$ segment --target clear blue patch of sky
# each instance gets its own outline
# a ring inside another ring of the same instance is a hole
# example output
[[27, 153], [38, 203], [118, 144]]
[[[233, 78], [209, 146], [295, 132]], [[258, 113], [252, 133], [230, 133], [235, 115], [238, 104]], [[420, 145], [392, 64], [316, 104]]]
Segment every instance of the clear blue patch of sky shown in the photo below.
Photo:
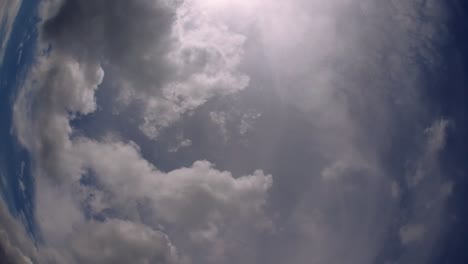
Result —
[[461, 0], [450, 0], [452, 14], [449, 27], [450, 33], [450, 40], [444, 48], [444, 66], [441, 71], [439, 84], [430, 91], [428, 98], [438, 115], [452, 120], [454, 125], [448, 132], [447, 144], [441, 156], [443, 169], [447, 177], [454, 181], [454, 191], [447, 204], [446, 215], [447, 220], [444, 227], [445, 235], [436, 246], [439, 250], [435, 253], [430, 263], [438, 264], [443, 263], [457, 264], [468, 263], [468, 252], [467, 248], [468, 232], [468, 179], [467, 175], [468, 143], [468, 38], [468, 2]]
[[[27, 151], [20, 146], [14, 135], [11, 134], [12, 120], [12, 109], [14, 101], [19, 89], [21, 88], [28, 70], [34, 61], [37, 35], [37, 24], [39, 20], [37, 12], [38, 8], [39, 0], [23, 1], [16, 18], [6, 48], [4, 59], [0, 66], [0, 170], [5, 178], [5, 184], [1, 183], [0, 188], [3, 198], [6, 202], [12, 215], [17, 216], [22, 213], [25, 217], [27, 230], [34, 236], [35, 230], [33, 205], [34, 189], [34, 181], [30, 169], [30, 159]], [[21, 179], [25, 188], [24, 194], [21, 190], [19, 178], [22, 173]]]

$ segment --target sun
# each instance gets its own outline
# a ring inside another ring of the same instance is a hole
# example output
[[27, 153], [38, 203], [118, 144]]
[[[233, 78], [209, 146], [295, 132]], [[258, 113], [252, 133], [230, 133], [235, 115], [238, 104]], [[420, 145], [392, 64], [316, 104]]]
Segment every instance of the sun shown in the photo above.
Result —
[[208, 11], [217, 11], [217, 12], [229, 10], [235, 12], [244, 12], [252, 10], [260, 4], [260, 2], [264, 2], [264, 0], [191, 0], [195, 3], [202, 8]]

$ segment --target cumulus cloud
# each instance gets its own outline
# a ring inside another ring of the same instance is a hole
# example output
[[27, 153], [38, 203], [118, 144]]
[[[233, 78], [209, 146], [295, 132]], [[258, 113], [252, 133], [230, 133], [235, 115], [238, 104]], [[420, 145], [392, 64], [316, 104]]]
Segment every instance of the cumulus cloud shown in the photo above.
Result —
[[213, 96], [231, 94], [246, 88], [250, 79], [244, 74], [240, 73], [238, 68], [243, 56], [243, 44], [245, 40], [244, 36], [230, 31], [223, 23], [215, 24], [202, 16], [190, 0], [186, 2], [177, 13], [177, 19], [174, 29], [173, 34], [178, 37], [178, 41], [175, 45], [174, 49], [169, 52], [169, 60], [177, 69], [175, 79], [161, 88], [163, 99], [155, 98], [148, 103], [144, 117], [144, 123], [141, 127], [145, 134], [153, 138], [157, 136], [159, 130], [179, 119], [181, 115], [196, 108], [204, 103]]
[[[214, 169], [212, 164], [206, 161], [197, 161], [191, 167], [178, 169], [165, 173], [160, 172], [152, 165], [141, 158], [133, 145], [126, 145], [118, 142], [104, 144], [85, 140], [77, 143], [78, 154], [87, 168], [94, 172], [105, 196], [104, 200], [105, 208], [113, 210], [126, 217], [133, 219], [138, 219], [156, 228], [161, 225], [169, 229], [175, 228], [180, 231], [173, 235], [174, 242], [180, 242], [181, 248], [190, 248], [198, 245], [210, 258], [203, 261], [222, 261], [225, 255], [213, 252], [215, 245], [228, 244], [232, 248], [241, 241], [231, 241], [234, 236], [247, 237], [253, 233], [269, 232], [271, 228], [271, 223], [264, 213], [263, 208], [266, 202], [266, 192], [271, 186], [271, 176], [265, 175], [261, 171], [257, 171], [253, 174], [235, 179], [229, 172], [222, 172]], [[90, 213], [97, 214], [106, 213], [97, 211]], [[211, 243], [212, 247], [204, 248]], [[229, 248], [223, 248], [226, 252]]]
[[119, 220], [111, 220], [104, 222], [88, 222], [82, 227], [70, 241], [73, 258], [76, 259], [75, 263], [169, 263], [176, 263], [177, 261], [175, 253], [165, 234], [154, 230], [146, 226], [127, 221]]
[[[42, 251], [49, 258], [57, 262], [79, 263], [92, 257], [100, 263], [116, 263], [122, 251], [114, 251], [86, 257], [94, 248], [82, 248], [83, 244], [106, 243], [103, 237], [89, 235], [96, 233], [87, 230], [95, 224], [101, 229], [107, 230], [107, 225], [118, 225], [109, 229], [109, 235], [116, 233], [112, 230], [145, 223], [141, 232], [138, 227], [128, 227], [138, 232], [147, 233], [150, 227], [156, 230], [164, 226], [181, 230], [174, 237], [188, 253], [196, 245], [217, 244], [222, 242], [234, 244], [239, 242], [231, 242], [230, 238], [242, 233], [248, 236], [254, 230], [260, 231], [268, 229], [270, 224], [263, 212], [267, 191], [271, 185], [271, 177], [258, 170], [252, 175], [235, 178], [228, 172], [217, 171], [208, 161], [197, 161], [192, 167], [179, 169], [164, 173], [143, 158], [139, 152], [139, 147], [133, 143], [106, 141], [100, 142], [80, 137], [71, 139], [72, 129], [68, 121], [78, 114], [84, 114], [94, 109], [93, 96], [88, 97], [91, 103], [82, 103], [83, 96], [62, 96], [63, 89], [55, 91], [41, 91], [40, 89], [64, 88], [59, 78], [56, 86], [34, 86], [40, 90], [24, 91], [34, 93], [49, 92], [59, 100], [50, 102], [42, 108], [38, 108], [30, 117], [27, 108], [32, 105], [28, 99], [36, 97], [20, 97], [16, 105], [16, 129], [21, 140], [34, 156], [37, 195], [35, 200], [37, 221], [41, 231], [49, 246]], [[141, 243], [143, 249], [130, 247], [130, 256], [139, 255], [143, 260], [154, 260], [163, 261], [173, 248], [168, 246], [157, 251], [151, 245], [163, 243], [159, 235], [148, 237], [128, 237], [123, 234], [121, 239], [130, 239], [131, 243]], [[91, 186], [83, 185], [79, 182], [88, 172], [95, 177], [96, 184]], [[210, 253], [211, 248], [205, 248], [212, 262], [221, 261], [225, 256], [219, 253]], [[91, 224], [85, 214], [95, 218], [111, 219], [102, 224], [97, 223]], [[79, 80], [82, 75], [70, 73], [65, 80], [69, 82]], [[80, 67], [76, 64], [62, 68], [66, 73]], [[124, 244], [109, 244], [109, 248], [126, 246], [125, 241], [119, 241]], [[44, 132], [32, 135], [28, 133], [34, 128]], [[91, 84], [85, 88], [92, 90], [96, 88], [96, 84]], [[64, 246], [62, 241], [71, 239], [72, 243]], [[128, 219], [132, 221], [124, 224], [117, 219]], [[100, 81], [102, 74], [96, 76], [96, 83]], [[67, 102], [66, 98], [77, 98], [78, 102], [71, 99]], [[151, 253], [157, 255], [145, 255]]]
[[147, 226], [127, 221], [115, 219], [103, 222], [90, 221], [74, 227], [74, 232], [54, 247], [49, 244], [36, 246], [32, 241], [19, 220], [12, 217], [2, 201], [0, 215], [3, 228], [0, 233], [2, 262], [19, 264], [42, 263], [125, 263], [183, 263], [181, 259], [177, 259], [177, 254], [168, 239], [166, 235]]
[[[214, 246], [224, 242], [233, 248], [239, 242], [231, 240], [233, 236], [249, 237], [254, 232], [270, 232], [271, 224], [263, 211], [266, 200], [266, 192], [271, 185], [271, 176], [265, 175], [260, 171], [236, 179], [228, 172], [217, 171], [208, 161], [196, 161], [192, 167], [179, 169], [164, 173], [142, 158], [136, 145], [119, 142], [99, 142], [81, 138], [73, 142], [70, 155], [79, 165], [82, 171], [89, 171], [95, 178], [96, 183], [92, 185], [81, 185], [77, 182], [59, 187], [49, 184], [48, 179], [38, 179], [37, 187], [42, 191], [36, 197], [38, 223], [45, 239], [55, 252], [71, 252], [71, 257], [60, 254], [54, 258], [70, 258], [78, 263], [94, 259], [99, 263], [116, 263], [117, 258], [126, 263], [120, 254], [126, 254], [133, 259], [154, 260], [178, 258], [174, 246], [164, 239], [169, 235], [185, 254], [192, 253], [193, 247], [202, 246], [209, 263], [223, 260], [226, 255], [214, 252]], [[94, 251], [93, 242], [107, 247], [109, 252]], [[103, 223], [86, 219], [85, 214], [92, 219], [106, 219]], [[63, 245], [64, 240], [71, 240], [70, 244]], [[166, 229], [180, 231], [166, 233]], [[168, 245], [163, 248], [156, 245]], [[125, 233], [118, 233], [121, 228]], [[127, 245], [136, 244], [134, 248]], [[121, 219], [129, 219], [125, 223]], [[213, 246], [206, 248], [209, 243]], [[123, 251], [125, 247], [129, 252]], [[173, 263], [168, 261], [160, 263]]]
[[[161, 1], [86, 1], [45, 1], [42, 7], [45, 21], [41, 26], [41, 41], [36, 62], [25, 85], [19, 94], [14, 109], [15, 133], [19, 140], [32, 154], [36, 186], [35, 209], [39, 230], [44, 241], [39, 250], [39, 263], [128, 263], [183, 263], [197, 252], [196, 260], [206, 263], [219, 263], [236, 247], [255, 232], [266, 232], [272, 227], [264, 212], [268, 189], [272, 183], [271, 177], [258, 170], [251, 175], [234, 178], [230, 172], [217, 170], [209, 161], [198, 161], [189, 167], [162, 172], [141, 156], [139, 147], [134, 143], [108, 140], [98, 141], [76, 135], [70, 121], [96, 112], [96, 90], [106, 83], [104, 71], [117, 96], [116, 100], [128, 104], [135, 100], [143, 104], [141, 130], [154, 140], [161, 129], [178, 120], [183, 113], [193, 110], [214, 96], [229, 94], [245, 88], [249, 79], [236, 69], [242, 57], [243, 36], [231, 32], [221, 24], [209, 23], [190, 6], [190, 2], [177, 4]], [[83, 182], [87, 177], [92, 180], [93, 184]], [[181, 247], [180, 258], [175, 247]]]
[[271, 176], [264, 175], [262, 171], [256, 171], [253, 175], [241, 177], [236, 179], [228, 172], [222, 172], [214, 169], [212, 164], [206, 161], [198, 161], [188, 168], [182, 168], [165, 173], [158, 171], [153, 165], [142, 159], [134, 145], [116, 142], [112, 143], [100, 143], [83, 139], [77, 141], [76, 146], [77, 155], [83, 163], [85, 168], [90, 169], [95, 173], [104, 190], [112, 191], [110, 203], [119, 203], [119, 198], [125, 202], [141, 200], [147, 202], [151, 209], [153, 216], [165, 222], [172, 224], [191, 225], [195, 228], [204, 228], [216, 222], [220, 224], [229, 219], [238, 218], [248, 218], [252, 221], [256, 222], [254, 215], [261, 213], [265, 200], [265, 193], [271, 185]]
[[230, 31], [224, 24], [210, 21], [197, 8], [193, 1], [186, 1], [182, 3], [161, 1], [119, 1], [96, 1], [92, 3], [77, 1], [65, 1], [44, 24], [42, 36], [45, 42], [51, 43], [53, 49], [86, 63], [103, 64], [106, 71], [111, 75], [114, 93], [119, 93], [119, 100], [123, 106], [135, 101], [142, 105], [143, 113], [140, 127], [145, 134], [151, 138], [156, 138], [162, 129], [177, 121], [185, 113], [195, 109], [214, 96], [234, 93], [245, 88], [249, 80], [247, 76], [239, 71], [238, 67], [243, 55], [244, 36]]
[[98, 64], [90, 65], [81, 63], [71, 58], [67, 58], [59, 55], [51, 54], [50, 56], [40, 58], [36, 65], [32, 70], [26, 86], [20, 93], [14, 107], [14, 114], [16, 135], [21, 143], [31, 151], [36, 160], [36, 164], [40, 164], [41, 169], [50, 177], [59, 177], [68, 167], [70, 161], [59, 164], [56, 162], [62, 149], [70, 147], [69, 137], [72, 131], [69, 121], [77, 115], [86, 115], [96, 110], [95, 92], [103, 77], [103, 70]]

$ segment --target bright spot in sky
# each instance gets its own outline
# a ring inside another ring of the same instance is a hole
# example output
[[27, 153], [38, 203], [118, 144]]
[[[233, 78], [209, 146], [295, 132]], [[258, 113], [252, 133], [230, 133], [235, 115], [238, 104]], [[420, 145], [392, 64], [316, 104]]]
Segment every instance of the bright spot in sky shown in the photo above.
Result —
[[255, 19], [259, 17], [259, 10], [264, 10], [265, 7], [273, 1], [265, 0], [200, 0], [191, 0], [185, 3], [187, 3], [200, 10], [208, 16], [214, 18], [225, 20], [237, 20], [237, 22], [242, 22], [238, 20], [249, 20]]
[[251, 8], [258, 5], [261, 2], [265, 2], [261, 0], [207, 0], [193, 0], [193, 1], [206, 8], [211, 9], [225, 9], [229, 8], [242, 9]]

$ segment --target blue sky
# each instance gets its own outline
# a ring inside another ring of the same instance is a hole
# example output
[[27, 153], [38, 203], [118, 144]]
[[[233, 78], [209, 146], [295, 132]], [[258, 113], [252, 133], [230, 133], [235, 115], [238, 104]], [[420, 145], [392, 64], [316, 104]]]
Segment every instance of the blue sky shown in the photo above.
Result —
[[5, 28], [11, 27], [10, 31], [5, 33], [4, 37], [5, 41], [5, 55], [2, 59], [1, 72], [2, 87], [1, 92], [2, 104], [2, 124], [6, 124], [1, 128], [2, 138], [2, 181], [2, 195], [6, 201], [11, 212], [18, 217], [23, 214], [24, 223], [31, 234], [34, 233], [33, 200], [33, 181], [29, 166], [29, 157], [26, 151], [18, 143], [11, 133], [10, 128], [12, 124], [12, 107], [16, 91], [21, 85], [27, 73], [27, 69], [32, 62], [35, 47], [36, 29], [35, 27], [37, 19], [35, 17], [37, 3], [33, 1], [23, 3], [15, 1], [10, 1], [5, 3], [7, 7], [11, 3], [10, 7], [17, 6], [16, 8], [7, 8], [4, 10], [12, 10], [9, 15], [3, 15]]
[[[7, 48], [17, 52], [8, 53], [2, 66], [2, 75], [15, 92], [2, 88], [2, 92], [14, 95], [15, 99], [4, 105], [3, 118], [13, 130], [2, 128], [6, 171], [11, 182], [2, 188], [12, 216], [2, 207], [0, 218], [7, 235], [1, 241], [8, 257], [21, 263], [142, 263], [158, 261], [165, 263], [342, 263], [344, 258], [350, 263], [464, 263], [463, 246], [466, 216], [464, 212], [466, 135], [465, 116], [465, 15], [458, 1], [396, 1], [385, 3], [367, 0], [358, 3], [344, 0], [275, 2], [266, 0], [244, 1], [106, 1], [84, 2], [69, 0], [61, 2], [43, 1], [39, 8], [38, 39], [30, 17], [36, 3], [24, 1]], [[25, 169], [26, 199], [22, 198], [15, 176], [28, 156]], [[33, 224], [25, 231], [15, 210], [25, 210]], [[20, 42], [24, 60], [16, 66]], [[29, 239], [32, 229], [40, 240]], [[21, 69], [30, 67], [24, 76]], [[104, 254], [99, 247], [110, 249]]]

